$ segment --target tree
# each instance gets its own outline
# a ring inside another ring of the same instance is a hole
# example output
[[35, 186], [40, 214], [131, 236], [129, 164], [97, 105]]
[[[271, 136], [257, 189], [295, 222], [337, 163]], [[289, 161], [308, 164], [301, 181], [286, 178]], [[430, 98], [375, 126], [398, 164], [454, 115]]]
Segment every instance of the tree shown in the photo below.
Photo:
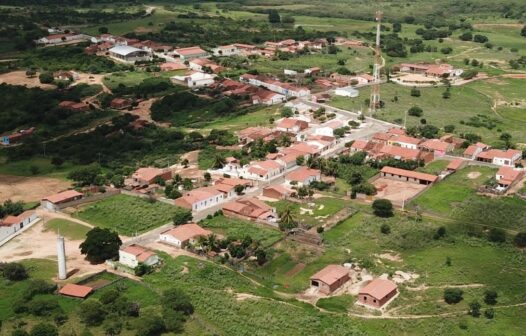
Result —
[[449, 88], [445, 90], [442, 95], [443, 99], [449, 99], [451, 97], [451, 93], [449, 89]]
[[490, 242], [501, 243], [505, 242], [506, 240], [506, 234], [504, 230], [499, 228], [491, 228], [488, 233], [488, 239]]
[[493, 319], [494, 317], [494, 310], [493, 308], [489, 308], [484, 311], [484, 316], [488, 319]]
[[279, 222], [279, 228], [283, 231], [292, 229], [296, 227], [297, 227], [297, 223], [291, 207], [287, 205], [279, 214], [280, 219]]
[[39, 79], [40, 83], [45, 84], [49, 84], [53, 82], [54, 78], [52, 73], [50, 72], [44, 72], [39, 75]]
[[234, 188], [235, 191], [237, 195], [242, 195], [243, 191], [245, 190], [245, 186], [243, 185], [236, 185]]
[[446, 234], [446, 228], [443, 226], [442, 226], [438, 228], [433, 237], [433, 239], [437, 240], [445, 236]]
[[11, 332], [11, 336], [29, 336], [29, 333], [27, 332], [23, 329], [17, 328], [19, 329], [16, 329]]
[[204, 176], [205, 181], [209, 182], [210, 180], [211, 182], [211, 174], [209, 172], [205, 172], [203, 176]]
[[514, 238], [514, 242], [516, 246], [522, 248], [526, 247], [526, 232], [518, 232]]
[[417, 106], [413, 106], [408, 110], [408, 114], [411, 116], [420, 117], [423, 115], [423, 109]]
[[410, 95], [414, 97], [420, 97], [421, 95], [421, 94], [420, 90], [415, 87], [413, 87], [410, 92]]
[[106, 312], [102, 304], [98, 300], [94, 299], [88, 299], [81, 303], [79, 307], [79, 317], [86, 325], [91, 326], [98, 326], [103, 322], [105, 318]]
[[168, 309], [164, 309], [163, 312], [163, 319], [166, 330], [167, 331], [175, 333], [181, 333], [184, 329], [184, 323], [186, 319], [184, 314], [178, 311], [176, 311]]
[[147, 315], [140, 318], [136, 321], [136, 330], [137, 336], [157, 336], [162, 334], [165, 330], [165, 325], [162, 318], [156, 315]]
[[498, 293], [494, 290], [486, 290], [484, 294], [484, 302], [489, 305], [495, 305], [497, 302]]
[[392, 202], [386, 199], [376, 199], [372, 204], [373, 212], [376, 216], [385, 218], [394, 216], [393, 215], [393, 207]]
[[305, 157], [300, 155], [300, 157], [299, 155], [296, 159], [296, 163], [299, 167], [300, 166], [304, 165], [305, 161]]
[[108, 28], [103, 26], [104, 27], [99, 27], [98, 30], [99, 33], [102, 34], [107, 34], [109, 32]]
[[115, 188], [122, 188], [124, 185], [125, 179], [123, 175], [115, 175], [110, 178], [111, 185], [112, 183]]
[[181, 208], [177, 208], [177, 210], [174, 216], [173, 217], [173, 221], [174, 225], [178, 225], [185, 224], [192, 220], [192, 212], [188, 209]]
[[122, 242], [117, 233], [106, 228], [95, 227], [87, 233], [85, 241], [80, 244], [81, 253], [86, 255], [86, 259], [93, 263], [101, 263], [106, 260], [118, 257], [118, 252]]
[[401, 32], [402, 28], [402, 24], [399, 22], [394, 22], [392, 26], [392, 29], [394, 33], [396, 33]]
[[380, 230], [382, 234], [390, 234], [391, 230], [389, 225], [385, 223], [381, 226]]
[[99, 299], [102, 304], [106, 305], [114, 302], [120, 295], [119, 291], [118, 291], [115, 289], [110, 289], [102, 293]]
[[279, 14], [277, 10], [272, 9], [268, 11], [268, 21], [273, 24], [282, 22]]
[[452, 133], [455, 129], [455, 125], [445, 125], [444, 127], [444, 131], [448, 133]]
[[469, 305], [469, 309], [468, 314], [474, 317], [478, 317], [481, 315], [480, 310], [481, 306], [479, 302], [475, 300], [476, 301], [472, 301]]
[[258, 265], [263, 265], [267, 260], [267, 254], [265, 250], [261, 249], [257, 249], [255, 252], [255, 257], [256, 255]]
[[58, 167], [62, 166], [63, 162], [64, 164], [64, 159], [60, 157], [53, 157], [51, 160], [51, 162], [54, 166]]
[[477, 34], [475, 36], [474, 34], [473, 41], [479, 43], [484, 43], [488, 42], [488, 37], [483, 35]]
[[219, 154], [217, 154], [214, 156], [213, 167], [215, 169], [220, 169], [224, 166], [225, 162], [226, 162], [224, 157]]
[[291, 108], [287, 106], [286, 106], [281, 109], [281, 116], [285, 118], [288, 118], [293, 116], [293, 112]]
[[28, 274], [26, 269], [22, 264], [16, 263], [1, 263], [0, 266], [0, 272], [4, 278], [5, 277], [7, 280], [14, 281], [19, 281], [24, 280], [28, 278]]
[[463, 299], [463, 292], [461, 289], [457, 288], [446, 288], [444, 291], [444, 299], [446, 303], [451, 304], [455, 304], [459, 302]]
[[26, 77], [31, 78], [32, 78], [36, 75], [36, 71], [33, 69], [28, 69], [26, 72]]
[[525, 24], [521, 30], [521, 36], [522, 36], [526, 37], [526, 26]]
[[30, 336], [58, 336], [58, 332], [56, 327], [51, 324], [47, 323], [38, 323], [31, 329]]
[[109, 319], [103, 324], [103, 328], [105, 335], [106, 336], [116, 336], [120, 334], [122, 330], [122, 326], [123, 326], [121, 321], [114, 319]]
[[54, 297], [50, 298], [46, 297], [36, 297], [28, 303], [28, 309], [30, 313], [36, 316], [44, 316], [51, 315], [54, 311], [59, 309], [60, 307], [56, 298]]
[[97, 180], [101, 170], [99, 166], [88, 166], [73, 170], [68, 174], [68, 178], [76, 182], [76, 184], [80, 186], [91, 185], [96, 184]]
[[178, 311], [186, 315], [190, 315], [194, 313], [194, 308], [192, 304], [188, 295], [178, 288], [173, 288], [167, 290], [163, 292], [162, 303], [163, 307], [176, 311]]
[[459, 37], [460, 40], [465, 41], [469, 41], [473, 40], [473, 36], [471, 32], [466, 32], [462, 34]]

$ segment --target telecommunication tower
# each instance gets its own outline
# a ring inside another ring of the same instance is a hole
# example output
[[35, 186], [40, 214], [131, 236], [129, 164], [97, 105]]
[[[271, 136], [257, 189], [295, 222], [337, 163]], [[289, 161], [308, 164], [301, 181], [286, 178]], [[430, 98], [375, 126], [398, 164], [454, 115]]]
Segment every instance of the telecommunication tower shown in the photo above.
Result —
[[383, 14], [381, 11], [376, 11], [376, 17], [377, 27], [376, 33], [375, 56], [375, 60], [373, 68], [373, 82], [371, 95], [370, 102], [370, 110], [373, 114], [380, 106], [380, 70], [382, 66], [382, 62], [380, 42], [381, 28], [381, 22]]

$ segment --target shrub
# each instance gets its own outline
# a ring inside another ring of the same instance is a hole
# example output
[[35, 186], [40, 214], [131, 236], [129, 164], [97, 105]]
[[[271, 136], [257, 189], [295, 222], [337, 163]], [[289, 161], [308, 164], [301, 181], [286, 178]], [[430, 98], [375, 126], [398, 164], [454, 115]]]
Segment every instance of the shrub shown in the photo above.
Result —
[[29, 312], [37, 316], [44, 316], [51, 315], [54, 311], [59, 309], [59, 305], [56, 297], [51, 298], [45, 297], [37, 297], [27, 304]]
[[484, 316], [488, 319], [493, 319], [494, 317], [494, 310], [493, 308], [489, 308], [484, 311]]
[[444, 290], [444, 294], [443, 296], [446, 303], [451, 304], [455, 304], [459, 302], [463, 299], [463, 292], [461, 289], [457, 288], [447, 288]]
[[491, 228], [489, 231], [488, 236], [488, 240], [491, 242], [502, 243], [506, 241], [506, 234], [504, 230], [503, 229], [495, 228]]
[[186, 315], [190, 315], [194, 313], [194, 308], [190, 301], [189, 297], [185, 293], [179, 289], [175, 288], [164, 291], [163, 296], [162, 303], [165, 308], [167, 308], [184, 313]]
[[49, 72], [43, 72], [45, 73], [41, 73], [39, 76], [40, 83], [45, 84], [49, 84], [53, 82], [54, 78], [53, 79], [53, 74]]
[[3, 263], [1, 264], [0, 265], [0, 271], [3, 276], [7, 279], [11, 281], [19, 281], [24, 280], [28, 278], [28, 274], [27, 271], [23, 265], [18, 263]]
[[87, 325], [92, 326], [96, 326], [101, 324], [104, 320], [106, 312], [101, 304], [98, 300], [94, 299], [89, 299], [80, 304], [79, 311], [79, 316], [83, 322]]
[[115, 289], [110, 289], [104, 292], [103, 292], [99, 299], [101, 303], [106, 305], [107, 304], [113, 303], [120, 295], [120, 293]]
[[414, 86], [411, 90], [410, 95], [414, 97], [420, 97], [421, 95], [421, 94], [420, 90], [415, 87]]
[[372, 204], [373, 212], [376, 216], [385, 218], [394, 216], [393, 215], [393, 207], [392, 202], [386, 199], [376, 199]]
[[438, 228], [433, 237], [433, 239], [437, 240], [445, 236], [446, 234], [446, 228], [443, 226], [442, 226]]
[[423, 115], [423, 111], [420, 107], [416, 106], [413, 106], [408, 110], [408, 114], [411, 116], [420, 117]]
[[58, 336], [58, 332], [56, 327], [51, 324], [47, 323], [40, 323], [38, 324], [37, 324], [31, 329], [30, 336]]
[[486, 290], [484, 296], [484, 302], [489, 305], [495, 305], [497, 302], [498, 293], [494, 290]]
[[156, 336], [162, 334], [165, 330], [165, 325], [161, 317], [154, 315], [147, 315], [137, 320], [136, 329], [137, 336]]
[[474, 317], [479, 317], [481, 313], [480, 314], [480, 310], [481, 306], [479, 302], [475, 300], [469, 304], [469, 309], [468, 314]]
[[383, 224], [380, 229], [381, 233], [384, 234], [390, 234], [391, 230], [389, 225], [387, 224]]
[[522, 248], [526, 247], [526, 232], [519, 232], [514, 238], [514, 242], [516, 246]]

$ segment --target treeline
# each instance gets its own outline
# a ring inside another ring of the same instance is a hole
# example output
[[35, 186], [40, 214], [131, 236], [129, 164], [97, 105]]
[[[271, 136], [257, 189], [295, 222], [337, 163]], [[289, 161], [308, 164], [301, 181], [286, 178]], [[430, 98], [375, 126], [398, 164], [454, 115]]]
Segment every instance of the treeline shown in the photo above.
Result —
[[98, 10], [78, 11], [73, 9], [69, 9], [61, 7], [54, 7], [46, 10], [41, 9], [31, 12], [30, 17], [32, 21], [37, 22], [44, 23], [48, 25], [62, 25], [93, 24], [100, 24], [119, 21], [126, 21], [142, 17], [146, 15], [146, 11], [142, 10], [135, 12], [129, 12], [117, 10], [115, 11], [104, 11]]

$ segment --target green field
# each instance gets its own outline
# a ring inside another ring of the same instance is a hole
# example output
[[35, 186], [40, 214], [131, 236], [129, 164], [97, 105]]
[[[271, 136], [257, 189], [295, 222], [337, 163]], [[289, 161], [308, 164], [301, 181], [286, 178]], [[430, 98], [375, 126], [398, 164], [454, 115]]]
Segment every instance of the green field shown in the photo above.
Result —
[[210, 219], [205, 219], [199, 223], [204, 227], [210, 229], [215, 233], [224, 237], [228, 237], [241, 240], [248, 235], [254, 240], [259, 241], [264, 248], [272, 245], [283, 238], [283, 233], [276, 229], [266, 225], [234, 218], [230, 218], [222, 216], [217, 216]]
[[340, 198], [323, 197], [312, 200], [308, 200], [302, 203], [287, 201], [269, 202], [270, 205], [276, 208], [279, 213], [288, 207], [290, 207], [294, 216], [298, 222], [309, 227], [317, 226], [322, 224], [329, 218], [341, 210], [346, 206], [348, 206], [345, 201]]
[[[51, 159], [47, 158], [37, 157], [28, 160], [12, 161], [7, 161], [4, 157], [0, 156], [0, 174], [19, 176], [41, 176], [52, 177], [61, 179], [65, 179], [69, 172], [78, 167], [70, 163], [65, 163], [61, 166], [57, 167], [51, 164]], [[36, 175], [34, 172], [32, 167], [36, 167]]]
[[280, 115], [281, 105], [276, 106], [259, 107], [252, 111], [245, 114], [228, 117], [220, 117], [204, 126], [204, 128], [200, 128], [199, 131], [207, 131], [213, 129], [236, 131], [255, 126], [269, 126], [271, 125], [269, 121], [272, 118], [279, 119]]
[[424, 172], [430, 174], [437, 175], [445, 169], [449, 163], [449, 161], [445, 160], [435, 160], [423, 167], [417, 168], [417, 171]]
[[63, 219], [51, 219], [45, 223], [45, 227], [46, 231], [50, 230], [54, 232], [63, 236], [69, 240], [81, 240], [85, 239], [86, 235], [90, 228], [84, 225], [71, 221]]
[[120, 234], [129, 236], [147, 231], [159, 226], [169, 223], [176, 212], [177, 208], [162, 202], [151, 203], [145, 199], [121, 194], [91, 203], [81, 207], [74, 215], [76, 217], [96, 226], [115, 230]]

